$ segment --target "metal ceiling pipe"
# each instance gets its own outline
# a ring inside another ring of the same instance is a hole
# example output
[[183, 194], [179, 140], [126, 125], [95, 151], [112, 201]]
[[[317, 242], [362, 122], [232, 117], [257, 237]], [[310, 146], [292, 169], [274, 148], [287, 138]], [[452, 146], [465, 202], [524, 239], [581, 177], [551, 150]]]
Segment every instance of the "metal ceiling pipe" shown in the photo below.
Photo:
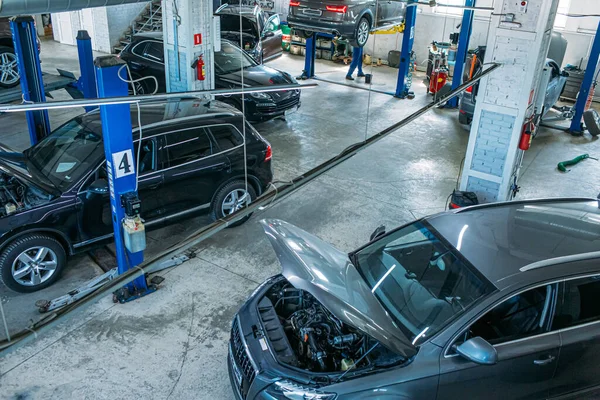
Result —
[[51, 13], [69, 11], [75, 11], [87, 8], [99, 7], [117, 5], [136, 3], [145, 3], [150, 0], [0, 0], [0, 17], [6, 17], [20, 15], [27, 15], [45, 13]]

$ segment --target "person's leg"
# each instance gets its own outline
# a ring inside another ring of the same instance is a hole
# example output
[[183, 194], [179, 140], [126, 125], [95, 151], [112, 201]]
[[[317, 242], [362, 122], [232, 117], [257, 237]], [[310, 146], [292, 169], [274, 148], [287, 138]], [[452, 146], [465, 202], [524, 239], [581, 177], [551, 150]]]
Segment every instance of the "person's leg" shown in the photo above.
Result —
[[358, 64], [358, 72], [357, 76], [360, 77], [364, 77], [365, 75], [363, 72], [362, 68], [363, 60], [363, 48], [361, 47], [359, 51]]
[[350, 65], [349, 70], [346, 76], [347, 79], [352, 80], [352, 75], [357, 67], [358, 67], [358, 61], [360, 57], [359, 52], [357, 48], [354, 48], [353, 51], [352, 57], [352, 61]]

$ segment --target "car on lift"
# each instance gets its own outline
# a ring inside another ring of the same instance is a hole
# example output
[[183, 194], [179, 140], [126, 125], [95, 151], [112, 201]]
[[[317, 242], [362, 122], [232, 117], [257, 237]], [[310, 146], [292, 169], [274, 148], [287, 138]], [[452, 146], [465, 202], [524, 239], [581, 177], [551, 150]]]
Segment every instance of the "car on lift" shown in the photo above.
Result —
[[[297, 84], [297, 80], [288, 73], [259, 64], [233, 42], [223, 39], [221, 43], [221, 50], [214, 53], [215, 85], [217, 89], [229, 89], [246, 87], [291, 84]], [[133, 39], [132, 43], [125, 47], [119, 56], [129, 65], [135, 84], [137, 94], [147, 94], [155, 91], [160, 92], [166, 91], [166, 84], [164, 60], [163, 35], [160, 31], [136, 35]], [[221, 100], [241, 110], [244, 109], [246, 117], [250, 120], [256, 122], [284, 116], [289, 113], [296, 111], [300, 106], [300, 89], [263, 93], [252, 93], [244, 95], [219, 96]], [[154, 77], [158, 83], [158, 89], [152, 80], [138, 80], [145, 77]], [[244, 106], [242, 108], [242, 97]]]
[[596, 360], [600, 350], [600, 250], [600, 207], [597, 199], [550, 199], [489, 204], [449, 211], [421, 219], [388, 232], [382, 226], [373, 233], [370, 242], [349, 254], [290, 224], [279, 220], [260, 221], [282, 267], [282, 273], [265, 281], [252, 294], [233, 319], [228, 358], [230, 380], [236, 399], [315, 399], [328, 400], [389, 399], [509, 399], [584, 398], [584, 393], [600, 388], [600, 368]]
[[257, 5], [253, 7], [249, 6], [225, 3], [215, 11], [215, 15], [220, 16], [220, 27], [221, 37], [237, 44], [243, 43], [243, 48], [257, 63], [261, 64], [270, 60], [283, 54], [282, 41], [282, 31], [279, 26], [281, 22], [278, 14], [274, 14], [269, 16]]
[[[68, 121], [31, 148], [19, 153], [3, 146], [0, 154], [0, 278], [7, 288], [20, 292], [31, 292], [45, 288], [57, 280], [65, 267], [68, 256], [114, 240], [100, 112], [92, 111]], [[218, 101], [183, 100], [140, 105], [140, 128], [137, 107], [132, 107], [134, 151], [138, 167], [138, 192], [142, 205], [142, 215], [147, 229], [154, 229], [208, 211], [213, 220], [220, 219], [247, 205], [266, 189], [273, 177], [271, 147], [235, 108]]]
[[317, 32], [332, 33], [348, 40], [353, 47], [362, 47], [366, 44], [370, 32], [376, 29], [400, 24], [405, 20], [406, 2], [398, 0], [390, 0], [374, 2], [363, 1], [341, 0], [330, 1], [324, 0], [290, 0], [287, 20], [290, 27], [294, 29], [295, 34], [306, 38]]

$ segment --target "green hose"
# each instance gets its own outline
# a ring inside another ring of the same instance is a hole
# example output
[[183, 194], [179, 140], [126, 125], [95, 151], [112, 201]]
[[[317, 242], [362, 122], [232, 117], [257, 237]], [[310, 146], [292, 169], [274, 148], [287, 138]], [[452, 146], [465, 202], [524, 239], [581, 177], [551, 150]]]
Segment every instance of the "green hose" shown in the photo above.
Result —
[[583, 154], [573, 159], [565, 161], [559, 162], [557, 166], [558, 170], [562, 172], [566, 172], [570, 171], [566, 168], [569, 166], [572, 166], [577, 164], [582, 161], [589, 158], [597, 160], [595, 158], [591, 158], [588, 154]]

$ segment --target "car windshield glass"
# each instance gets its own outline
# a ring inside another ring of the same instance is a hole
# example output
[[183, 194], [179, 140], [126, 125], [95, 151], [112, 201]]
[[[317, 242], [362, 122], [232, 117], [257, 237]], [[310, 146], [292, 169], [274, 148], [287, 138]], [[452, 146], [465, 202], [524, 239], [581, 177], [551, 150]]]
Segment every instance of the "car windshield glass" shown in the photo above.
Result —
[[475, 302], [493, 290], [493, 286], [456, 256], [453, 249], [448, 248], [436, 235], [421, 223], [417, 222], [385, 236], [356, 253], [353, 259], [359, 271], [370, 287], [372, 292], [402, 329], [405, 336], [415, 344], [422, 341], [438, 332], [442, 327], [462, 313]]
[[256, 63], [238, 47], [224, 41], [222, 41], [221, 51], [214, 53], [216, 70], [218, 75], [226, 74], [239, 71], [243, 68], [248, 68], [256, 65]]
[[[225, 14], [220, 16], [221, 27], [221, 31], [232, 32], [240, 32], [240, 17], [238, 14], [232, 15]], [[255, 22], [248, 18], [242, 17], [241, 20], [241, 32], [256, 35], [258, 31], [258, 28]]]
[[34, 166], [36, 170], [54, 185], [57, 189], [64, 191], [80, 179], [92, 168], [96, 166], [104, 156], [100, 117], [95, 113], [78, 117], [68, 122], [54, 131], [47, 137], [33, 147], [26, 151], [27, 160]]

